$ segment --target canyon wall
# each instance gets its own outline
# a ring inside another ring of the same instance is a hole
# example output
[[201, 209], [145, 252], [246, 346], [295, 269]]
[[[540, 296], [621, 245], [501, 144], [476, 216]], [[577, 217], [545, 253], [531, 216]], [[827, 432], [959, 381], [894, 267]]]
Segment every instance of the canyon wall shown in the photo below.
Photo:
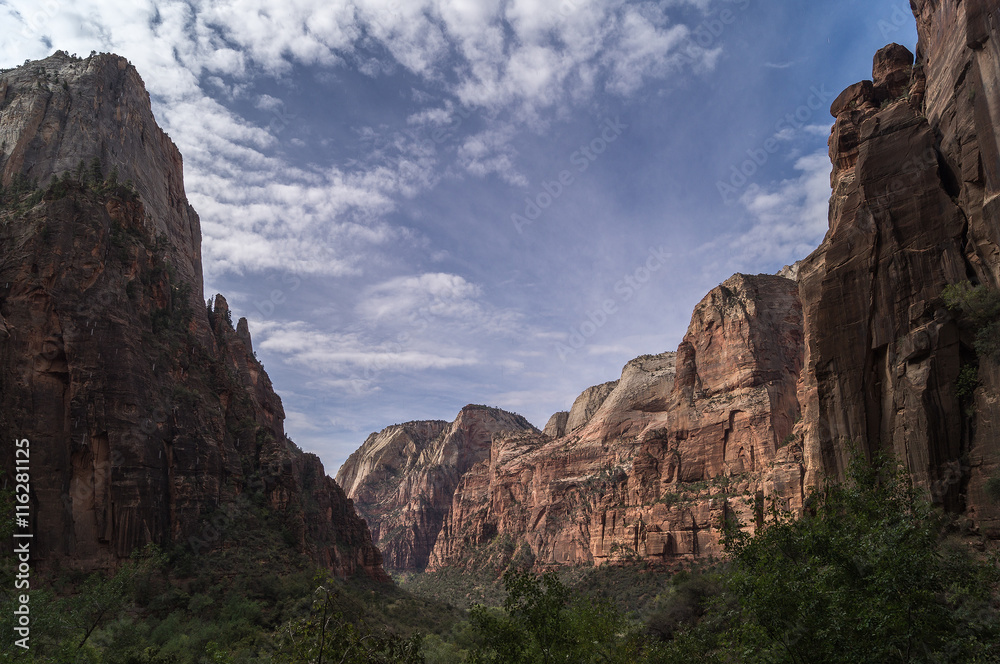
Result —
[[426, 566], [443, 522], [452, 506], [455, 489], [460, 479], [476, 464], [489, 456], [493, 435], [502, 432], [539, 432], [521, 416], [486, 406], [469, 405], [462, 409], [453, 422], [436, 421], [416, 422], [392, 426], [369, 437], [358, 451], [352, 454], [337, 474], [337, 480], [353, 499], [358, 511], [370, 524], [374, 540], [383, 554], [386, 566], [393, 569], [422, 569]]
[[761, 520], [761, 503], [801, 511], [808, 489], [842, 477], [851, 452], [893, 454], [929, 499], [964, 518], [964, 532], [997, 544], [1000, 531], [1000, 381], [997, 359], [977, 351], [974, 326], [945, 296], [947, 287], [967, 283], [1000, 290], [1000, 9], [986, 0], [926, 0], [912, 3], [920, 37], [917, 54], [893, 43], [874, 55], [872, 78], [846, 88], [830, 109], [835, 121], [829, 142], [833, 171], [828, 233], [819, 247], [784, 276], [736, 275], [708, 294], [696, 308], [678, 352], [636, 359], [625, 367], [621, 379], [584, 390], [569, 411], [554, 414], [542, 432], [501, 432], [494, 435], [488, 453], [459, 478], [441, 524], [421, 535], [433, 543], [427, 566], [544, 566], [642, 560], [670, 565], [721, 554], [719, 527], [724, 520], [740, 522], [751, 531]]
[[[221, 546], [236, 523], [238, 501], [265, 509], [281, 520], [287, 544], [339, 574], [387, 579], [367, 527], [339, 486], [326, 475], [318, 458], [300, 451], [284, 434], [282, 404], [254, 353], [246, 319], [233, 326], [227, 302], [220, 294], [207, 308], [202, 293], [199, 221], [184, 195], [181, 155], [155, 122], [140, 76], [122, 57], [101, 54], [82, 60], [61, 53], [0, 74], [0, 183], [6, 191], [0, 217], [0, 438], [31, 440], [33, 561], [39, 565], [105, 570], [147, 543], [189, 545], [198, 553]], [[5, 443], [1, 457], [8, 473], [13, 464], [13, 447]]]
[[739, 519], [751, 529], [755, 525], [754, 499], [759, 495], [780, 496], [793, 508], [802, 506], [801, 450], [789, 438], [799, 412], [794, 396], [801, 366], [802, 324], [795, 282], [780, 277], [736, 275], [707, 295], [697, 308], [678, 352], [639, 358], [627, 364], [611, 392], [592, 416], [562, 437], [502, 434], [494, 437], [490, 456], [463, 477], [431, 557], [431, 567], [507, 563], [540, 565], [587, 564], [644, 559], [664, 565], [721, 553], [718, 526], [723, 519]]

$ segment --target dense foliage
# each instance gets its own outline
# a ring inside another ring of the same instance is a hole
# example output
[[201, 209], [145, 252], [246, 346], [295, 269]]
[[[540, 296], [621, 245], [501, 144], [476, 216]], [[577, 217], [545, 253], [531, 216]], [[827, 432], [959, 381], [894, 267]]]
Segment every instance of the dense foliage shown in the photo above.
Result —
[[11, 210], [23, 213], [43, 200], [58, 200], [73, 192], [88, 191], [103, 196], [113, 197], [123, 201], [134, 201], [139, 199], [132, 181], [120, 182], [118, 167], [114, 166], [105, 178], [103, 162], [95, 156], [88, 165], [82, 159], [76, 168], [53, 177], [44, 189], [40, 189], [37, 179], [31, 179], [20, 173], [14, 174], [8, 186], [0, 186], [0, 211]]
[[[468, 611], [413, 595], [395, 585], [331, 579], [290, 554], [265, 514], [246, 514], [226, 537], [234, 545], [205, 555], [179, 548], [166, 554], [147, 549], [110, 577], [61, 575], [48, 590], [32, 592], [32, 652], [19, 654], [10, 647], [10, 596], [2, 595], [0, 661], [135, 664], [220, 662], [453, 664], [585, 663], [778, 662], [1000, 662], [1000, 560], [989, 559], [949, 532], [948, 520], [912, 489], [906, 475], [885, 461], [853, 460], [844, 483], [831, 484], [812, 494], [800, 519], [773, 506], [753, 537], [729, 523], [724, 541], [731, 558], [713, 568], [668, 574], [636, 569], [608, 568], [575, 575], [508, 570], [490, 605], [475, 604]], [[618, 591], [625, 607], [608, 596]], [[630, 577], [642, 591], [627, 588]]]
[[725, 581], [738, 602], [740, 627], [735, 635], [745, 654], [744, 661], [793, 662], [967, 662], [1000, 660], [1000, 628], [996, 604], [997, 566], [978, 563], [965, 546], [942, 539], [944, 519], [914, 492], [905, 473], [883, 460], [870, 464], [856, 456], [849, 467], [847, 481], [815, 493], [803, 519], [773, 508], [766, 526], [752, 538], [737, 530], [730, 530], [727, 546], [734, 556]]

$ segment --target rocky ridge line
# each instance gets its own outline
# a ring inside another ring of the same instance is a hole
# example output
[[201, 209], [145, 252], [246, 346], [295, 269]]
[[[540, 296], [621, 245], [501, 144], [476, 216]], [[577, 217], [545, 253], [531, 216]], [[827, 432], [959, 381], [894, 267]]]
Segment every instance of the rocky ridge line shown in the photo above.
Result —
[[[0, 74], [0, 185], [14, 193], [0, 214], [0, 285], [0, 435], [31, 440], [33, 561], [43, 567], [56, 565], [84, 570], [108, 569], [146, 543], [185, 545], [199, 553], [220, 547], [261, 508], [281, 519], [287, 545], [341, 575], [363, 574], [387, 580], [366, 525], [315, 455], [302, 453], [284, 434], [282, 402], [255, 356], [246, 319], [233, 326], [227, 301], [220, 294], [207, 309], [202, 293], [199, 221], [184, 195], [180, 153], [155, 123], [141, 78], [127, 60], [110, 54], [78, 59], [61, 53]], [[3, 447], [4, 468], [13, 466], [13, 450]], [[32, 180], [41, 188], [28, 195]]]

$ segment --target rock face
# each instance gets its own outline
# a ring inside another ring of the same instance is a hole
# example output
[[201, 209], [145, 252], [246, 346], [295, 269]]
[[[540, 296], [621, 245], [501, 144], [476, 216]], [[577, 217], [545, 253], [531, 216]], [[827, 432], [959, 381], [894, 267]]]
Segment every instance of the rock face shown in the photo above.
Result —
[[[829, 143], [834, 164], [830, 231], [820, 248], [803, 263], [800, 276], [806, 323], [806, 368], [799, 396], [805, 413], [801, 427], [810, 484], [842, 471], [848, 440], [870, 449], [887, 449], [904, 462], [916, 484], [952, 511], [967, 513], [973, 526], [992, 539], [1000, 538], [1000, 510], [984, 488], [991, 477], [1000, 477], [1000, 418], [997, 361], [976, 356], [971, 333], [945, 308], [941, 295], [946, 285], [967, 281], [1000, 288], [1000, 81], [1000, 12], [992, 2], [913, 2], [920, 38], [915, 67], [904, 48], [892, 44], [875, 55], [873, 95], [853, 108], [832, 108], [837, 120]], [[962, 367], [978, 367], [980, 385], [972, 403], [963, 403], [956, 387]]]
[[[802, 323], [795, 282], [779, 277], [737, 275], [712, 292], [697, 306], [689, 330], [677, 353], [640, 357], [630, 363], [586, 423], [559, 438], [525, 435], [495, 435], [490, 456], [463, 477], [431, 558], [431, 567], [470, 564], [595, 564], [639, 558], [664, 563], [721, 553], [715, 526], [725, 516], [737, 515], [753, 527], [752, 499], [758, 494], [778, 495], [793, 507], [801, 505], [802, 482], [801, 450], [788, 439], [799, 410], [795, 394], [802, 358]], [[593, 387], [576, 401], [593, 402]]]
[[[106, 54], [81, 61], [61, 54], [3, 73], [0, 82], [0, 181], [7, 193], [0, 214], [0, 285], [0, 362], [0, 436], [31, 440], [33, 560], [42, 565], [61, 565], [87, 570], [107, 568], [146, 543], [187, 543], [204, 552], [226, 540], [224, 515], [244, 496], [279, 514], [291, 545], [342, 576], [358, 573], [385, 580], [380, 554], [343, 491], [324, 472], [318, 457], [303, 453], [284, 435], [282, 404], [254, 353], [246, 319], [233, 328], [228, 304], [220, 294], [207, 309], [202, 298], [198, 219], [184, 197], [180, 154], [154, 122], [140, 77], [124, 59]], [[32, 194], [26, 191], [25, 179], [37, 179], [42, 188]], [[3, 463], [10, 472], [13, 451], [4, 445]], [[220, 527], [205, 529], [209, 516]]]
[[120, 183], [131, 181], [145, 207], [150, 231], [170, 237], [169, 258], [182, 282], [191, 283], [191, 304], [204, 303], [202, 290], [200, 221], [184, 193], [182, 157], [173, 142], [155, 123], [147, 91], [137, 71], [123, 58], [108, 53], [77, 60], [60, 53], [3, 73], [0, 83], [0, 182], [7, 184], [18, 174], [46, 185], [52, 176], [76, 170], [82, 161], [86, 169], [96, 157], [104, 166], [106, 176], [116, 167]]
[[[988, 0], [917, 0], [911, 2], [921, 35], [917, 55], [894, 43], [874, 55], [872, 78], [848, 87], [830, 107], [836, 121], [829, 140], [833, 187], [827, 236], [814, 253], [775, 276], [735, 276], [713, 291], [696, 307], [687, 333], [676, 353], [640, 358], [626, 365], [620, 380], [587, 389], [568, 412], [554, 415], [543, 432], [495, 434], [488, 455], [460, 477], [430, 558], [430, 567], [586, 564], [635, 559], [671, 563], [720, 553], [718, 523], [734, 517], [752, 529], [761, 520], [752, 500], [759, 497], [800, 512], [807, 488], [841, 477], [851, 450], [891, 452], [933, 501], [966, 516], [967, 532], [1000, 541], [1000, 504], [988, 487], [1000, 482], [1000, 363], [975, 353], [974, 333], [960, 315], [944, 306], [945, 287], [968, 281], [1000, 290], [1000, 8]], [[959, 376], [978, 373], [978, 386], [971, 397], [959, 393]]]
[[[969, 278], [964, 252], [965, 217], [942, 180], [934, 129], [906, 97], [900, 80], [915, 81], [909, 51], [891, 44], [876, 55], [873, 101], [840, 111], [829, 143], [834, 165], [830, 231], [821, 246], [800, 267], [800, 284], [806, 324], [806, 367], [800, 397], [804, 412], [802, 427], [810, 485], [843, 470], [850, 440], [871, 450], [884, 447], [906, 463], [918, 484], [928, 489], [948, 463], [957, 462], [963, 453], [963, 425], [955, 386], [963, 359], [958, 326], [940, 298], [944, 286]], [[956, 506], [960, 487], [953, 484], [946, 497]]]
[[617, 381], [612, 381], [586, 389], [574, 402], [570, 410], [565, 427], [567, 432], [576, 430], [588, 423], [617, 385]]
[[371, 435], [338, 472], [337, 478], [370, 526], [374, 540], [383, 553], [386, 566], [392, 569], [419, 570], [426, 566], [444, 520], [451, 508], [455, 488], [460, 478], [477, 463], [489, 457], [492, 436], [500, 431], [540, 433], [522, 417], [496, 408], [472, 405], [464, 407], [452, 423], [440, 421], [416, 422], [393, 426]]
[[565, 411], [561, 411], [552, 415], [543, 429], [543, 433], [550, 437], [556, 438], [565, 435], [570, 412]]
[[[997, 361], [975, 356], [970, 332], [957, 324], [940, 297], [945, 285], [966, 281], [1000, 288], [1000, 9], [990, 1], [915, 1], [913, 7], [920, 36], [915, 66], [908, 70], [909, 55], [897, 44], [885, 48], [875, 57], [875, 99], [882, 107], [864, 106], [839, 112], [830, 145], [834, 165], [830, 231], [822, 246], [802, 266], [802, 296], [806, 317], [806, 370], [801, 396], [805, 413], [802, 429], [810, 478], [840, 473], [847, 439], [862, 443], [869, 449], [887, 448], [905, 462], [916, 483], [951, 510], [964, 511], [984, 535], [1000, 538], [1000, 508], [984, 489], [990, 477], [1000, 477], [999, 395]], [[978, 367], [980, 385], [972, 403], [962, 403], [955, 386], [962, 366]], [[901, 86], [909, 71], [909, 88]]]

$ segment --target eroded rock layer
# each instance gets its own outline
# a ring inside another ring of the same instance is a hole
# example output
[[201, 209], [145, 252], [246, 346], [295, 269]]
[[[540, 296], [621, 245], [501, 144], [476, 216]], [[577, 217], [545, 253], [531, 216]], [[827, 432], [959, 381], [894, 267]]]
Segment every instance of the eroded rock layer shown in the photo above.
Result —
[[383, 553], [386, 567], [393, 569], [424, 569], [435, 544], [443, 522], [451, 508], [455, 489], [461, 477], [482, 460], [489, 457], [493, 435], [502, 432], [539, 432], [521, 416], [491, 407], [471, 405], [464, 407], [453, 422], [436, 421], [416, 422], [392, 426], [369, 436], [361, 448], [351, 455], [337, 474], [337, 480], [345, 489], [360, 513], [369, 523], [375, 542]]
[[[239, 515], [232, 508], [242, 496], [279, 514], [289, 544], [337, 573], [386, 578], [368, 530], [339, 486], [326, 475], [317, 456], [302, 453], [284, 434], [282, 404], [254, 353], [246, 319], [233, 326], [228, 305], [221, 295], [206, 309], [202, 295], [199, 221], [184, 197], [180, 154], [155, 123], [140, 77], [124, 59], [106, 54], [81, 60], [61, 54], [0, 74], [0, 186], [23, 194], [8, 196], [0, 215], [0, 363], [0, 437], [31, 440], [33, 562], [89, 569], [109, 568], [143, 544], [191, 544], [200, 552], [222, 545]], [[3, 445], [4, 467], [12, 468], [13, 450]], [[33, 196], [24, 190], [33, 179], [39, 187]]]
[[833, 187], [827, 236], [816, 251], [778, 276], [735, 276], [713, 291], [696, 308], [678, 352], [640, 358], [627, 365], [620, 380], [586, 389], [568, 412], [555, 413], [541, 433], [495, 434], [488, 455], [460, 476], [429, 559], [430, 566], [591, 564], [636, 558], [668, 563], [720, 553], [718, 523], [734, 517], [752, 529], [762, 516], [753, 509], [755, 497], [798, 511], [808, 488], [841, 477], [851, 451], [892, 453], [933, 501], [966, 517], [967, 532], [1000, 541], [1000, 419], [1000, 369], [995, 358], [978, 355], [969, 321], [945, 303], [945, 288], [966, 281], [1000, 290], [1000, 9], [986, 0], [918, 0], [912, 3], [920, 37], [917, 55], [894, 43], [874, 55], [872, 78], [849, 87], [833, 103], [834, 126], [829, 140]]
[[778, 493], [794, 507], [801, 505], [802, 473], [800, 448], [788, 443], [799, 408], [794, 394], [801, 366], [802, 323], [795, 282], [780, 277], [737, 275], [710, 293], [698, 306], [679, 352], [633, 359], [588, 421], [558, 439], [540, 435], [496, 435], [489, 457], [463, 477], [431, 558], [432, 567], [482, 563], [484, 552], [509, 564], [587, 564], [643, 558], [664, 564], [721, 552], [717, 527], [722, 518], [735, 517], [754, 527], [753, 497]]

